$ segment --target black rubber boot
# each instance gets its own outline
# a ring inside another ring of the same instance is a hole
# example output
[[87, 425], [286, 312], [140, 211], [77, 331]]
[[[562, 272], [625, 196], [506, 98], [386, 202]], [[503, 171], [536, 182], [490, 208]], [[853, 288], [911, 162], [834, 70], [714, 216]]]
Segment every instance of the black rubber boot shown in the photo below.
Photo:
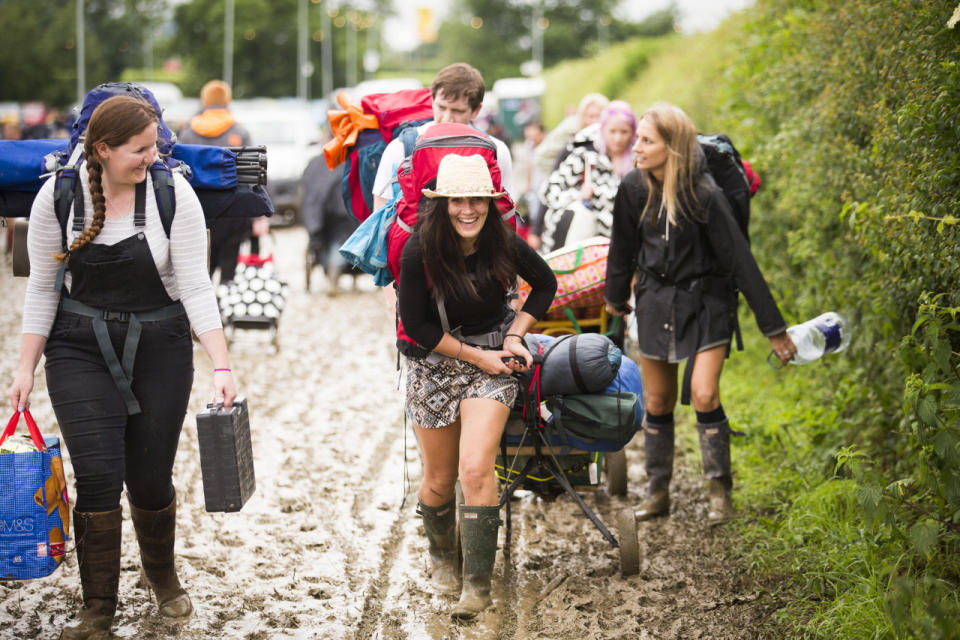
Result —
[[447, 503], [438, 507], [431, 507], [418, 500], [417, 513], [421, 515], [429, 544], [428, 574], [435, 586], [443, 592], [456, 592], [460, 587], [456, 523], [456, 501], [452, 499]]
[[671, 480], [674, 456], [674, 443], [675, 431], [673, 422], [662, 424], [650, 424], [644, 420], [645, 466], [649, 481], [646, 498], [641, 504], [636, 514], [638, 520], [645, 520], [662, 515], [668, 515], [670, 506], [669, 485]]
[[731, 493], [732, 489], [732, 480], [730, 450], [730, 429], [728, 420], [716, 423], [698, 423], [697, 427], [699, 434], [703, 472], [709, 483], [709, 500], [708, 523], [714, 525], [724, 522], [733, 516]]
[[146, 579], [156, 596], [160, 615], [167, 619], [181, 620], [190, 616], [193, 610], [189, 596], [181, 586], [175, 568], [174, 552], [176, 517], [176, 495], [167, 507], [158, 511], [140, 509], [133, 504], [128, 494], [128, 501], [140, 551], [142, 565]]
[[105, 512], [74, 512], [74, 528], [77, 556], [83, 596], [83, 608], [78, 612], [76, 620], [66, 625], [61, 632], [60, 640], [100, 640], [108, 637], [117, 606], [120, 569], [122, 518], [121, 508]]
[[501, 523], [499, 515], [499, 506], [472, 506], [460, 505], [460, 522], [463, 552], [463, 582], [460, 600], [450, 613], [454, 619], [472, 619], [492, 604], [490, 592], [492, 575], [497, 547], [498, 530]]

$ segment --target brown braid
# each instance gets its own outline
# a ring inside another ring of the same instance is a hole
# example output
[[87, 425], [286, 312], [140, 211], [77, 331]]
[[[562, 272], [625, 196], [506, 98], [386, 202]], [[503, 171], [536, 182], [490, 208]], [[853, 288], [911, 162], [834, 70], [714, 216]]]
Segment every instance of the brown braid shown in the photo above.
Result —
[[105, 217], [106, 205], [102, 185], [103, 166], [95, 146], [102, 141], [114, 149], [144, 130], [146, 126], [158, 122], [157, 114], [149, 104], [132, 96], [122, 95], [107, 99], [96, 108], [91, 116], [85, 136], [84, 147], [84, 157], [88, 175], [89, 187], [94, 213], [90, 227], [85, 229], [73, 242], [67, 251], [52, 254], [59, 263], [67, 263], [71, 253], [94, 240], [103, 228]]
[[[102, 229], [105, 219], [105, 199], [102, 187], [102, 167], [95, 153], [90, 151], [88, 142], [85, 147], [86, 163], [89, 181], [89, 186], [94, 213], [90, 227], [86, 228], [71, 244], [68, 251], [54, 254], [54, 258], [59, 262], [64, 263], [68, 261], [70, 253], [84, 246], [95, 239]], [[81, 211], [79, 215], [85, 215]]]

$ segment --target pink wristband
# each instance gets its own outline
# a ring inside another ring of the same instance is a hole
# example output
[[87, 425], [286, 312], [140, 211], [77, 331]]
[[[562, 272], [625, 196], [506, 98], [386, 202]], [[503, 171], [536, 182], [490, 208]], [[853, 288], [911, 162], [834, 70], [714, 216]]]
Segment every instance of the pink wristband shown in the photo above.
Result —
[[231, 369], [229, 368], [216, 368], [215, 367], [214, 372], [231, 372]]

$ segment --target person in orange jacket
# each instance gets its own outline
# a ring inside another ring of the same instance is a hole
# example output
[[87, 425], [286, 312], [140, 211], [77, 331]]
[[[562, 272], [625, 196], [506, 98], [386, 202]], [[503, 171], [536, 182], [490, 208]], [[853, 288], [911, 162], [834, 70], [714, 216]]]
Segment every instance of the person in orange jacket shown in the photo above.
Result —
[[[211, 80], [204, 85], [200, 94], [203, 110], [191, 119], [188, 125], [178, 136], [178, 143], [233, 147], [251, 145], [249, 132], [238, 123], [228, 108], [232, 98], [231, 86], [221, 80]], [[235, 273], [240, 246], [251, 234], [253, 228], [250, 220], [246, 218], [222, 218], [214, 221], [211, 225], [209, 273], [211, 277], [219, 267], [221, 283], [232, 280]]]

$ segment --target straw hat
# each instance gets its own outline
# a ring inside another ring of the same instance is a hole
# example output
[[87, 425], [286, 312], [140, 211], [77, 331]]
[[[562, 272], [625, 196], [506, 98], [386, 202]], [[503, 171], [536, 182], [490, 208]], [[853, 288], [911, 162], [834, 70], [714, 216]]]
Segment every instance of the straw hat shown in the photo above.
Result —
[[503, 191], [495, 191], [492, 179], [485, 159], [479, 155], [462, 156], [452, 154], [442, 157], [438, 170], [436, 190], [423, 189], [422, 193], [429, 198], [450, 197], [482, 197], [499, 198], [507, 194]]

